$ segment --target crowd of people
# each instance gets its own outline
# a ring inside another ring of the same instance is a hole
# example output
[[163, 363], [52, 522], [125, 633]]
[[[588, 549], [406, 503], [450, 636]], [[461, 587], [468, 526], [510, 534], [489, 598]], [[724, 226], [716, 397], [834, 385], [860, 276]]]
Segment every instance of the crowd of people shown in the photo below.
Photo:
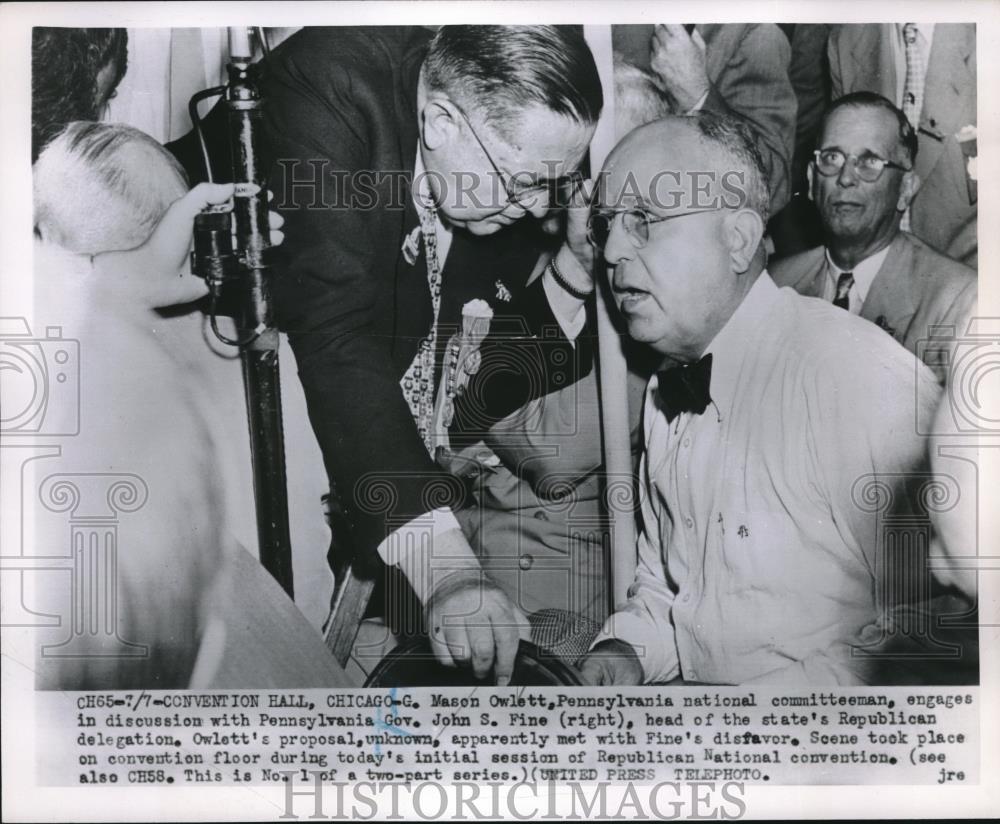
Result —
[[[234, 499], [248, 455], [230, 456], [207, 405], [233, 373], [201, 335], [204, 285], [185, 264], [193, 214], [232, 195], [232, 185], [209, 183], [195, 134], [162, 145], [128, 125], [96, 122], [127, 68], [124, 30], [35, 29], [33, 85], [36, 275], [43, 295], [100, 326], [96, 391], [133, 410], [133, 442], [114, 443], [119, 418], [108, 419], [92, 441], [141, 464], [163, 490], [154, 542], [121, 566], [134, 599], [122, 618], [168, 644], [138, 671], [108, 675], [62, 664], [48, 684], [129, 684], [349, 684], [401, 636], [425, 634], [439, 662], [507, 684], [521, 639], [551, 640], [553, 615], [573, 630], [557, 644], [588, 684], [692, 683], [853, 684], [975, 679], [976, 639], [967, 639], [962, 664], [943, 674], [933, 655], [941, 609], [974, 610], [975, 586], [961, 559], [975, 553], [974, 527], [926, 528], [945, 562], [930, 576], [926, 554], [901, 552], [859, 487], [878, 484], [902, 511], [917, 512], [933, 452], [916, 420], [933, 420], [951, 381], [944, 327], [957, 328], [973, 314], [977, 295], [975, 31], [971, 24], [613, 26], [615, 147], [600, 170], [587, 154], [607, 103], [594, 56], [578, 27], [307, 28], [289, 35], [256, 63], [273, 205], [273, 290], [278, 323], [289, 338], [329, 489], [333, 563], [379, 582], [368, 616], [383, 636], [360, 633], [357, 676], [313, 654], [319, 636], [269, 582], [233, 584], [255, 578], [236, 539], [248, 518]], [[624, 340], [639, 540], [628, 602], [612, 606], [603, 460], [595, 301], [608, 300]], [[275, 606], [264, 630], [238, 633], [264, 618], [245, 609], [251, 591]], [[294, 636], [264, 677], [246, 674], [282, 636]], [[210, 147], [226, 143], [222, 106], [204, 119]], [[894, 668], [899, 643], [928, 667]], [[902, 614], [921, 616], [921, 630], [900, 630]], [[324, 518], [318, 499], [297, 517]]]

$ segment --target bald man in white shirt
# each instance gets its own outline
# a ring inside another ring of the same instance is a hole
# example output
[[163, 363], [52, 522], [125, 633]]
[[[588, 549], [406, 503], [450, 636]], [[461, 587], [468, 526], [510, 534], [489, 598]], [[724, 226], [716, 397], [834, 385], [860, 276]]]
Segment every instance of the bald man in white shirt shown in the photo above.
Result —
[[[870, 681], [866, 648], [879, 640], [879, 579], [885, 574], [879, 522], [857, 497], [858, 488], [873, 480], [891, 488], [922, 465], [926, 447], [914, 426], [915, 404], [931, 410], [940, 393], [931, 373], [875, 326], [822, 302], [777, 287], [766, 271], [762, 240], [768, 213], [768, 191], [760, 155], [747, 128], [737, 121], [705, 114], [692, 118], [668, 118], [630, 133], [607, 160], [599, 204], [590, 217], [591, 238], [613, 270], [611, 288], [631, 335], [664, 356], [665, 366], [648, 385], [644, 414], [646, 452], [640, 472], [643, 527], [638, 545], [638, 570], [625, 607], [611, 616], [580, 668], [587, 683], [613, 685], [682, 681], [727, 684], [834, 685]], [[662, 169], [711, 171], [711, 189], [666, 190]]]

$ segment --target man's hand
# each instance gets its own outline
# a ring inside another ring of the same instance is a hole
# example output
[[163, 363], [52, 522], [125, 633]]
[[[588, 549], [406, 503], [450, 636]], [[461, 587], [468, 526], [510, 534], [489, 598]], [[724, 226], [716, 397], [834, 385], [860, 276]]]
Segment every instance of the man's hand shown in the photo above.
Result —
[[[585, 273], [592, 275], [594, 262], [594, 249], [587, 238], [587, 225], [594, 189], [594, 180], [582, 180], [571, 195], [567, 209], [566, 228], [566, 245], [577, 259]], [[573, 283], [585, 291], [587, 285]]]
[[610, 639], [599, 644], [578, 663], [581, 678], [585, 684], [593, 686], [629, 686], [643, 684], [643, 670], [635, 651], [629, 644], [616, 639]]
[[710, 89], [710, 83], [707, 74], [704, 46], [699, 46], [700, 37], [689, 35], [684, 26], [679, 24], [660, 24], [655, 27], [651, 42], [651, 69], [662, 79], [666, 92], [675, 100], [678, 115], [692, 110]]
[[[105, 253], [95, 256], [95, 267], [112, 276], [108, 280], [112, 283], [140, 280], [140, 290], [148, 295], [151, 306], [161, 307], [194, 300], [208, 292], [204, 282], [190, 275], [189, 254], [193, 241], [194, 217], [207, 206], [225, 204], [234, 194], [234, 184], [201, 183], [170, 205], [147, 240], [135, 249]], [[285, 221], [280, 214], [272, 211], [269, 215], [271, 245], [279, 245], [283, 240], [283, 233], [279, 230]]]
[[431, 647], [439, 661], [444, 665], [471, 664], [477, 678], [484, 678], [495, 664], [496, 685], [504, 686], [510, 681], [520, 638], [530, 639], [530, 628], [524, 614], [512, 604], [504, 593], [481, 572], [472, 570], [453, 573], [443, 580], [430, 597], [425, 612]]
[[[169, 268], [172, 275], [187, 267], [188, 253], [191, 247], [194, 218], [207, 206], [224, 204], [233, 197], [235, 186], [230, 183], [222, 184], [200, 183], [170, 206], [148, 240], [134, 252], [144, 251], [153, 265]], [[270, 238], [272, 246], [280, 245], [283, 241], [283, 233], [279, 230], [285, 221], [280, 214], [270, 211], [269, 216]], [[268, 201], [273, 196], [268, 191]]]

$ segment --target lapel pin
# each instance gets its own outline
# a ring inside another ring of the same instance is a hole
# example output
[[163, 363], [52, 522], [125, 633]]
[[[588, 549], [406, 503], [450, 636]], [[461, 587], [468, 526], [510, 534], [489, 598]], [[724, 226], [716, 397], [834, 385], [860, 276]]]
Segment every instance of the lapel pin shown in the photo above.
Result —
[[403, 243], [401, 250], [405, 260], [408, 265], [414, 265], [419, 256], [421, 232], [421, 227], [418, 225], [408, 234]]

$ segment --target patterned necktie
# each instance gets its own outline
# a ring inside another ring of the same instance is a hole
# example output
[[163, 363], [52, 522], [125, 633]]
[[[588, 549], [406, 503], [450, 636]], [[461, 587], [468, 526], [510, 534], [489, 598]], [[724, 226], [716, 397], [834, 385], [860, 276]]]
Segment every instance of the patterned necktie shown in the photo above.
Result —
[[433, 456], [433, 424], [435, 383], [434, 379], [438, 320], [441, 298], [441, 271], [437, 253], [436, 212], [434, 208], [418, 208], [425, 253], [428, 284], [432, 302], [433, 322], [428, 336], [421, 341], [417, 354], [401, 380], [400, 384], [419, 433], [429, 453]]
[[842, 272], [838, 279], [836, 287], [836, 295], [833, 301], [833, 305], [849, 311], [849, 293], [854, 284], [854, 279], [853, 272]]
[[710, 390], [712, 354], [707, 354], [694, 364], [673, 367], [658, 372], [658, 392], [668, 423], [683, 412], [690, 412], [701, 415], [711, 402]]
[[[914, 129], [918, 129], [923, 102], [925, 70], [923, 53], [919, 41], [919, 31], [915, 23], [905, 23], [903, 30], [906, 70], [902, 103], [902, 109]], [[903, 214], [900, 227], [901, 231], [909, 231], [911, 227], [910, 212], [908, 208]]]

